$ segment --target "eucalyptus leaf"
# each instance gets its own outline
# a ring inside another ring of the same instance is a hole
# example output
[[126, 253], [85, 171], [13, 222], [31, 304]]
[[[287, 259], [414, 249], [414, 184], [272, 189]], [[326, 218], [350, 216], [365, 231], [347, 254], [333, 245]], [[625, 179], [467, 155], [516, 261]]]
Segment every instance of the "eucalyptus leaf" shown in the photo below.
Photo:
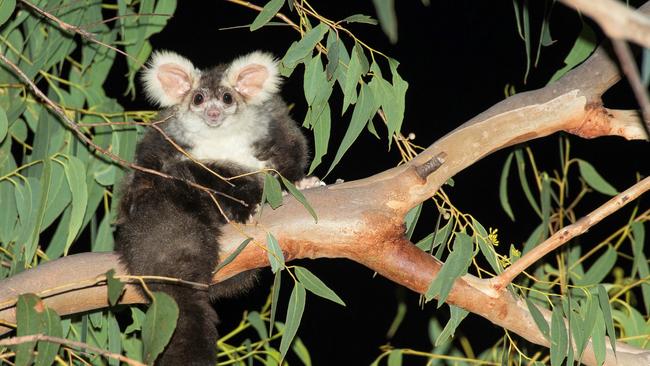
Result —
[[267, 233], [267, 256], [271, 265], [272, 272], [275, 273], [284, 268], [284, 256], [282, 251], [277, 240], [271, 233]]
[[307, 269], [303, 267], [295, 266], [295, 272], [297, 277], [301, 284], [303, 284], [306, 289], [315, 294], [319, 296], [334, 302], [343, 306], [345, 306], [345, 304], [341, 298], [322, 281], [316, 276]]
[[265, 173], [264, 176], [263, 195], [262, 193], [263, 201], [268, 202], [271, 207], [275, 209], [282, 205], [282, 190], [279, 182], [270, 173]]
[[165, 293], [159, 292], [154, 292], [152, 301], [145, 315], [144, 322], [142, 326], [142, 339], [144, 350], [144, 361], [151, 365], [162, 351], [169, 341], [175, 329], [179, 313], [179, 307], [172, 298]]
[[578, 160], [579, 169], [581, 175], [588, 185], [597, 191], [606, 195], [613, 196], [619, 192], [601, 176], [591, 164], [583, 160]]
[[429, 301], [438, 295], [438, 308], [444, 303], [452, 287], [455, 280], [466, 273], [472, 259], [472, 238], [465, 233], [456, 233], [456, 238], [454, 241], [453, 249], [435, 278], [430, 285], [425, 295], [426, 300]]
[[378, 16], [380, 25], [382, 29], [389, 39], [391, 43], [395, 44], [398, 38], [397, 29], [397, 18], [394, 4], [394, 0], [373, 0], [373, 3]]
[[254, 31], [262, 27], [270, 21], [277, 13], [284, 4], [286, 0], [271, 0], [264, 6], [257, 16], [253, 22], [250, 27], [250, 31]]
[[280, 348], [281, 358], [284, 358], [296, 334], [301, 321], [305, 305], [306, 294], [305, 287], [300, 283], [296, 283], [290, 295], [284, 332], [281, 339]]

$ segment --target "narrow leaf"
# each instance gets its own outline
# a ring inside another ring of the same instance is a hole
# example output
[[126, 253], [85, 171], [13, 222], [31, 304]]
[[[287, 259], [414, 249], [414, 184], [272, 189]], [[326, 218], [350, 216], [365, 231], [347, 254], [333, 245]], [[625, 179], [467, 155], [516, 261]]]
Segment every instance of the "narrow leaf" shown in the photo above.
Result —
[[310, 54], [318, 42], [320, 42], [324, 35], [329, 30], [328, 26], [322, 23], [316, 27], [305, 33], [301, 40], [292, 44], [283, 58], [281, 63], [286, 67], [293, 68], [306, 57]]
[[397, 18], [394, 5], [394, 0], [373, 0], [374, 5], [378, 16], [380, 25], [382, 29], [389, 39], [391, 43], [395, 44], [398, 38], [397, 31]]
[[362, 23], [374, 25], [378, 24], [377, 20], [367, 15], [361, 14], [354, 14], [343, 19], [341, 22], [354, 23]]
[[549, 327], [548, 323], [539, 310], [535, 304], [528, 298], [526, 298], [526, 303], [531, 315], [537, 326], [546, 339], [550, 341], [551, 340], [549, 331]]
[[345, 307], [345, 304], [341, 298], [323, 282], [320, 279], [307, 269], [303, 267], [295, 266], [295, 272], [300, 283], [303, 284], [306, 289], [315, 294], [319, 296], [339, 304]]
[[444, 303], [452, 287], [455, 279], [467, 273], [467, 269], [471, 263], [472, 257], [472, 239], [465, 233], [457, 233], [454, 242], [453, 249], [447, 258], [437, 276], [430, 285], [425, 295], [426, 300], [429, 301], [438, 295], [438, 308]]
[[119, 299], [124, 291], [124, 284], [120, 280], [115, 278], [115, 271], [116, 270], [112, 269], [108, 271], [107, 270], [106, 274], [108, 293], [109, 304], [114, 307], [118, 302]]
[[601, 310], [603, 314], [603, 319], [605, 322], [606, 330], [610, 340], [610, 344], [615, 353], [616, 351], [616, 335], [611, 312], [611, 308], [609, 302], [609, 298], [606, 290], [603, 285], [597, 285], [598, 293], [598, 299]]
[[278, 181], [270, 173], [265, 173], [264, 177], [263, 196], [273, 209], [275, 209], [282, 205], [282, 192], [281, 187]]
[[272, 290], [272, 295], [271, 310], [269, 326], [269, 334], [271, 334], [274, 327], [277, 311], [277, 307], [279, 299], [279, 295], [281, 287], [281, 277], [282, 271], [275, 272], [275, 275]]
[[499, 188], [499, 197], [501, 205], [503, 209], [513, 222], [516, 221], [510, 205], [508, 197], [508, 178], [511, 164], [513, 156], [513, 153], [510, 153], [507, 158], [502, 169]]
[[84, 164], [77, 158], [73, 156], [67, 156], [68, 164], [65, 164], [64, 168], [72, 196], [72, 210], [68, 235], [66, 241], [64, 253], [66, 255], [72, 243], [80, 230], [83, 220], [88, 200], [88, 194], [86, 182], [86, 172]]
[[[0, 142], [2, 142], [6, 136], [8, 131], [8, 121], [6, 113], [4, 109], [0, 108]], [[2, 4], [0, 4], [0, 16], [2, 15], [1, 10], [2, 12]]]
[[349, 125], [333, 161], [327, 173], [328, 175], [339, 162], [344, 155], [363, 130], [369, 120], [377, 111], [376, 104], [370, 88], [365, 84], [363, 84], [360, 91], [358, 100]]
[[169, 341], [175, 329], [179, 313], [179, 307], [172, 298], [165, 293], [159, 292], [154, 292], [151, 304], [145, 315], [145, 319], [142, 328], [142, 338], [144, 350], [144, 361], [150, 366], [162, 351]]
[[250, 31], [254, 31], [260, 28], [266, 24], [274, 17], [284, 4], [285, 0], [271, 0], [266, 4], [257, 16], [253, 22], [250, 27]]
[[613, 196], [619, 192], [601, 176], [591, 164], [583, 160], [578, 160], [580, 173], [590, 187], [603, 194]]
[[608, 246], [606, 252], [602, 254], [584, 275], [580, 278], [573, 278], [574, 284], [578, 286], [585, 286], [597, 284], [599, 283], [608, 275], [615, 264], [617, 259], [617, 252], [612, 246]]
[[443, 344], [447, 342], [447, 340], [453, 336], [458, 326], [464, 318], [468, 315], [468, 311], [458, 307], [449, 304], [450, 312], [450, 318], [444, 328], [436, 339], [435, 345], [436, 347]]
[[[63, 335], [61, 320], [57, 313], [51, 309], [46, 309], [41, 318], [42, 324], [42, 333], [54, 337], [61, 338]], [[47, 366], [52, 365], [60, 347], [60, 344], [43, 341], [39, 341], [37, 347], [37, 352], [35, 366]]]
[[327, 154], [329, 142], [331, 126], [331, 114], [329, 104], [326, 104], [317, 121], [314, 122], [313, 127], [315, 151], [308, 173], [308, 176], [312, 174], [315, 168], [319, 166], [322, 161], [322, 157]]
[[235, 259], [239, 253], [244, 250], [247, 245], [253, 240], [252, 238], [248, 238], [238, 245], [238, 246], [230, 255], [223, 260], [219, 262], [219, 263], [213, 272], [213, 273], [217, 273], [217, 272]]
[[[33, 294], [23, 294], [18, 297], [16, 307], [17, 337], [41, 333], [41, 320], [42, 314], [45, 310], [45, 306], [40, 298]], [[33, 359], [33, 352], [36, 342], [26, 342], [16, 346], [16, 350], [15, 365], [19, 366], [23, 366], [31, 364]]]
[[279, 350], [283, 360], [296, 334], [301, 321], [305, 305], [306, 292], [304, 286], [300, 283], [296, 283], [291, 293], [287, 310], [287, 315], [285, 323], [285, 328], [283, 333]]
[[4, 0], [0, 1], [0, 25], [4, 24], [11, 16], [14, 11], [16, 4], [16, 0]]
[[315, 222], [318, 222], [318, 218], [316, 213], [307, 200], [301, 192], [301, 191], [296, 188], [294, 184], [289, 181], [285, 178], [281, 177], [283, 184], [287, 189], [292, 196], [300, 202], [311, 215], [314, 218]]
[[276, 238], [269, 232], [267, 235], [267, 247], [268, 249], [267, 254], [271, 267], [273, 273], [277, 272], [283, 268], [285, 262], [283, 253]]
[[551, 321], [551, 346], [550, 353], [552, 366], [562, 366], [562, 361], [566, 358], [568, 347], [568, 336], [564, 321], [563, 313], [561, 307], [557, 306], [553, 309]]

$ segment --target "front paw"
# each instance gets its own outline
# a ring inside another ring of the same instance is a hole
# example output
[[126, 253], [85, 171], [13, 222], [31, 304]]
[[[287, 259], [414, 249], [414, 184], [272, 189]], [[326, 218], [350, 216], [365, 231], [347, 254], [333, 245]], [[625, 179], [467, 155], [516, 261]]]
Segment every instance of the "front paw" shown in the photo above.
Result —
[[297, 189], [301, 190], [318, 187], [327, 185], [317, 177], [315, 176], [308, 176], [294, 183]]

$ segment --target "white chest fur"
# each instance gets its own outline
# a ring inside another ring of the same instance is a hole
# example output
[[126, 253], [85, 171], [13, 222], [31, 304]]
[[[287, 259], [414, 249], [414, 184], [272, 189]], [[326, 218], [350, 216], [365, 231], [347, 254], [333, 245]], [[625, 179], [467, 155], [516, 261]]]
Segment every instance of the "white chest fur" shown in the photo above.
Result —
[[258, 160], [255, 156], [253, 144], [266, 135], [269, 121], [264, 119], [248, 116], [245, 112], [230, 117], [217, 127], [209, 127], [199, 118], [184, 118], [183, 138], [193, 147], [188, 151], [193, 157], [203, 161], [230, 161], [256, 170], [266, 167], [265, 161]]

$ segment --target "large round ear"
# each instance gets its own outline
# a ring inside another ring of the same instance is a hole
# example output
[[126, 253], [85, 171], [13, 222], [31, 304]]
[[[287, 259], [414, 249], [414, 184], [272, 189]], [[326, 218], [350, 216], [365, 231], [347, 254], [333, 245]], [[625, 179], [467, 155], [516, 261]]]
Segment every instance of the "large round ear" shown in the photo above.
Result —
[[148, 99], [154, 103], [162, 107], [168, 107], [180, 103], [187, 92], [196, 87], [200, 76], [200, 71], [187, 59], [175, 53], [168, 51], [160, 51], [154, 53], [147, 67], [143, 73], [142, 78]]
[[224, 82], [227, 86], [232, 88], [242, 95], [248, 104], [260, 104], [266, 101], [274, 94], [278, 92], [281, 80], [278, 70], [277, 63], [273, 56], [267, 53], [257, 51], [236, 59], [229, 65], [225, 73], [225, 78]]

